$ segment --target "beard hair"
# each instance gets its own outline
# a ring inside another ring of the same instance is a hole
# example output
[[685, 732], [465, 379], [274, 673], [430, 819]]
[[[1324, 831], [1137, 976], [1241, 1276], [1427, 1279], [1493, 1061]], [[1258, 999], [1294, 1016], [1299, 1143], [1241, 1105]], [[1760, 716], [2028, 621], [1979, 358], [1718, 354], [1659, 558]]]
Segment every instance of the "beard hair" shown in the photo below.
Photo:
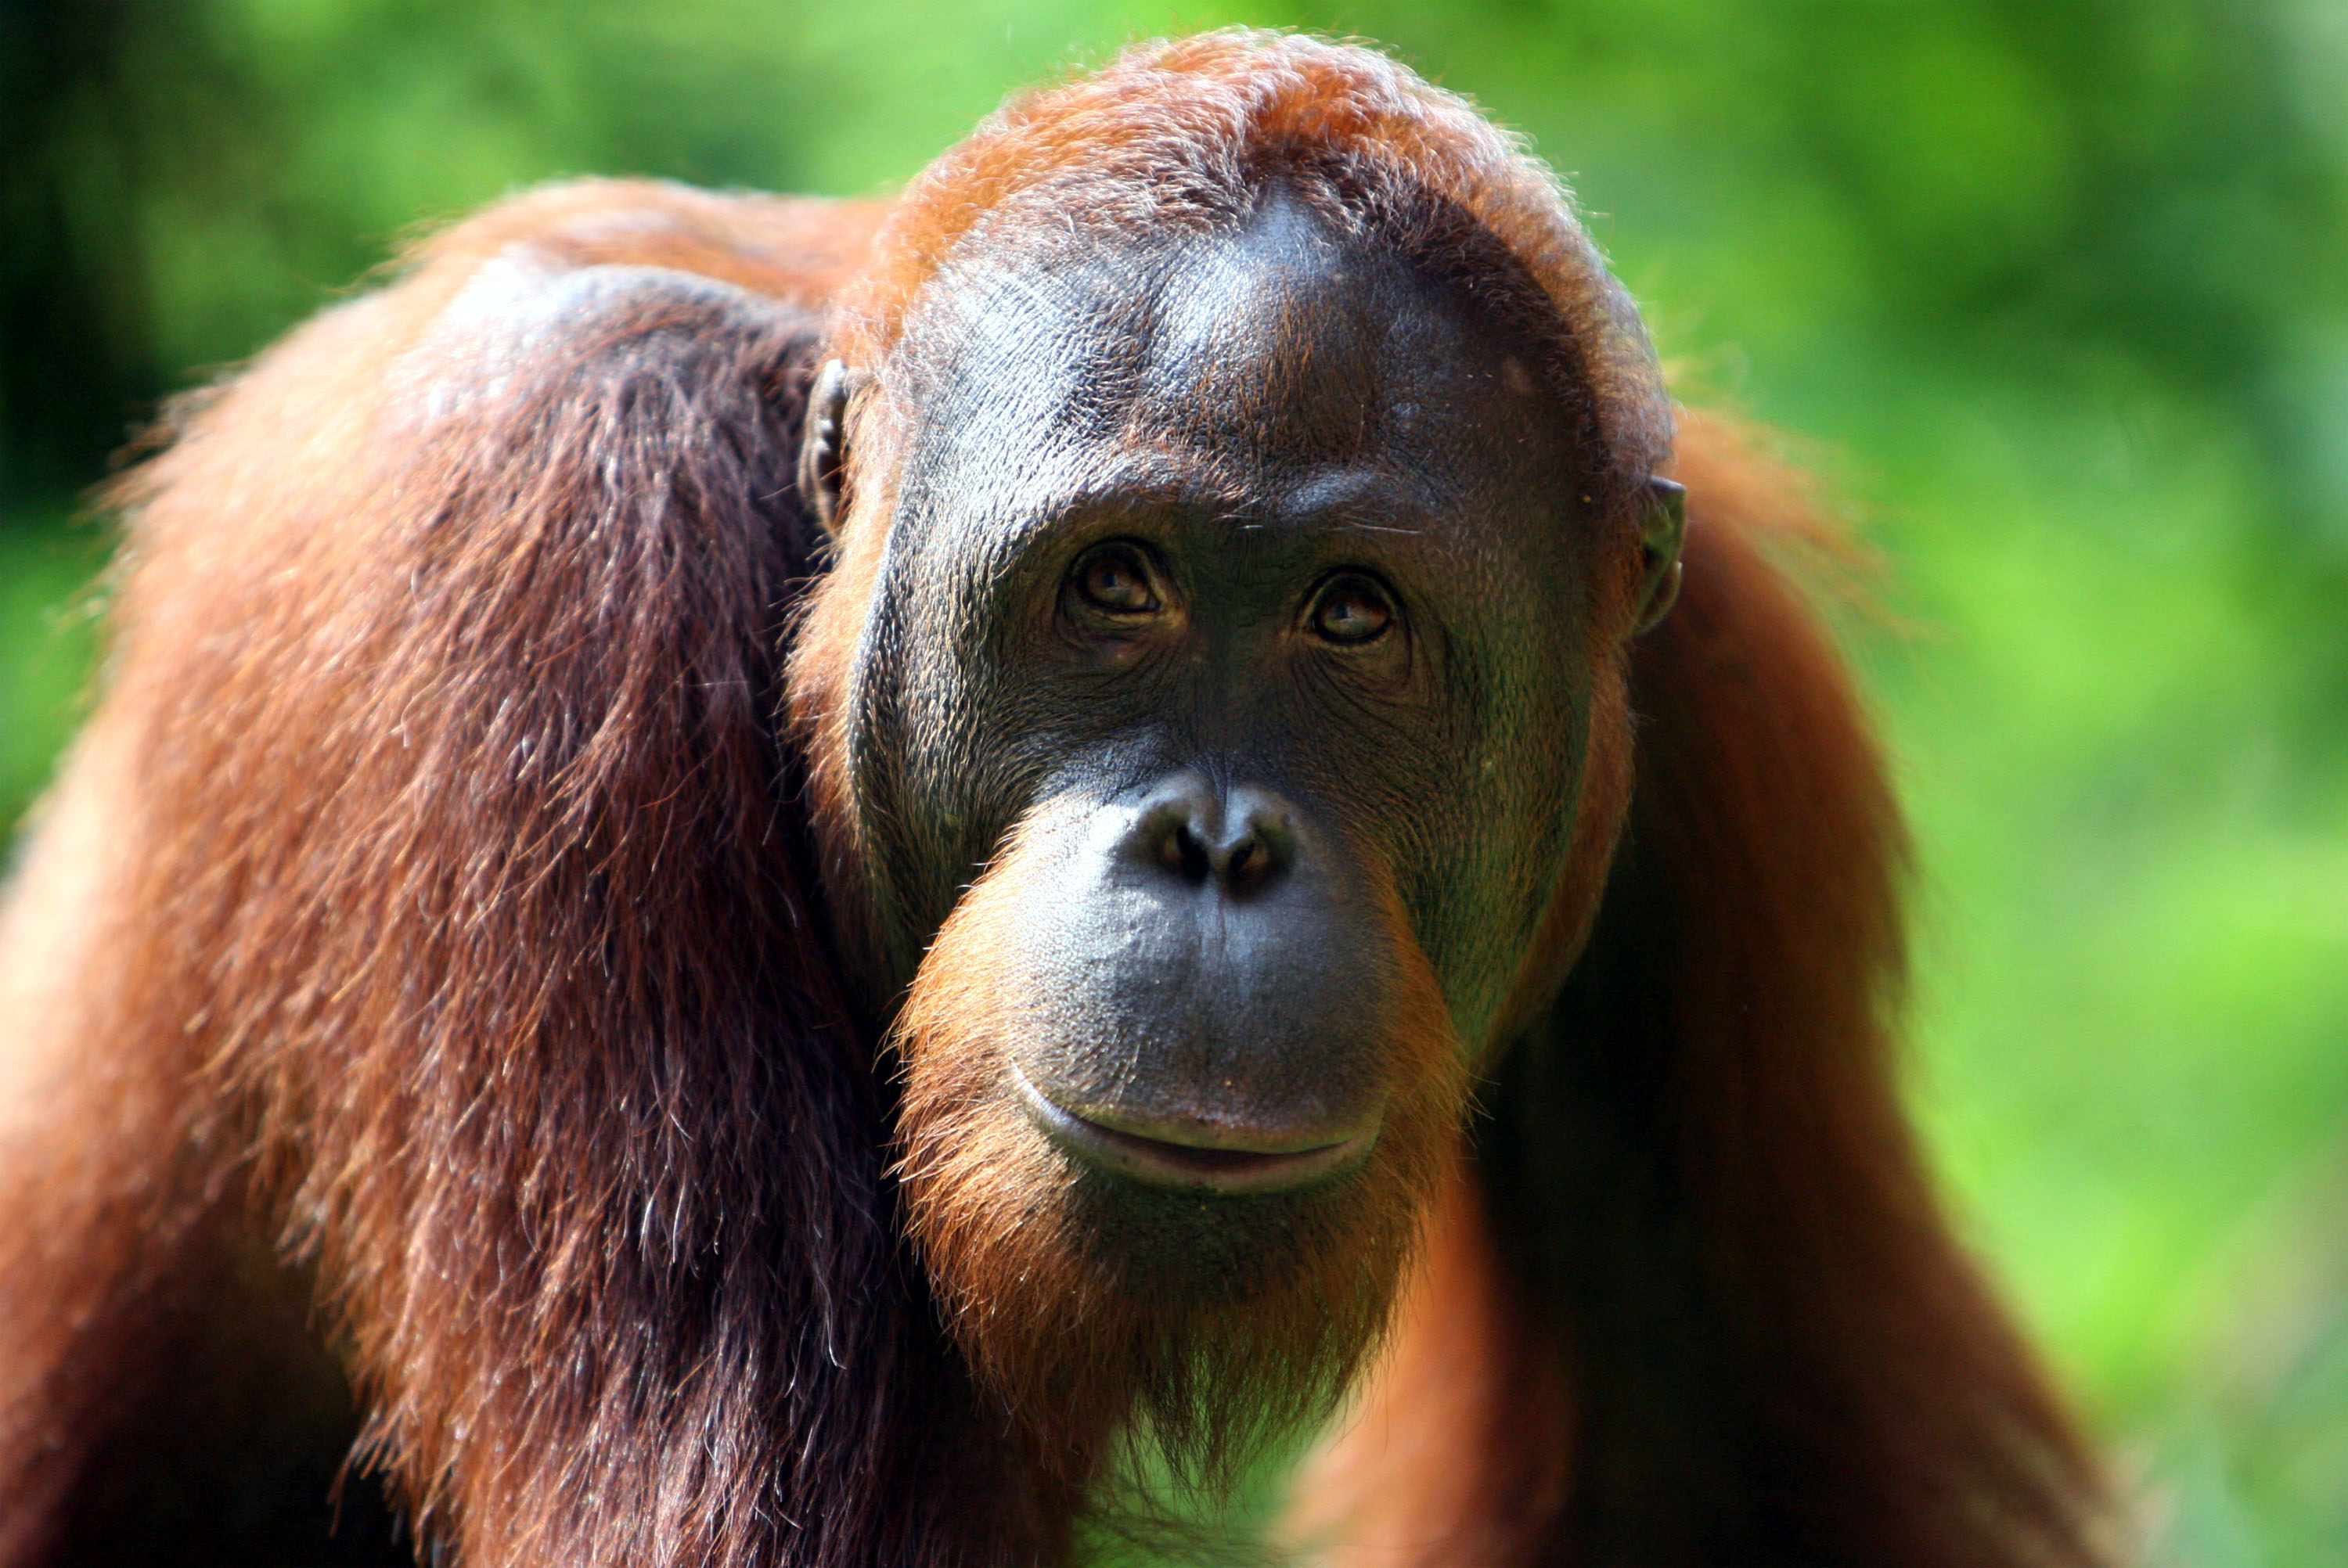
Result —
[[903, 1071], [899, 1170], [911, 1238], [978, 1387], [1006, 1413], [1014, 1435], [1055, 1480], [1079, 1489], [1146, 1444], [1177, 1488], [1228, 1495], [1248, 1460], [1275, 1440], [1328, 1418], [1383, 1333], [1428, 1205], [1460, 1138], [1467, 1099], [1465, 1058], [1433, 974], [1392, 898], [1385, 900], [1403, 971], [1385, 1050], [1391, 1094], [1374, 1147], [1354, 1170], [1294, 1193], [1227, 1195], [1141, 1186], [1095, 1171], [1054, 1144], [1031, 1122], [1012, 1085], [1006, 1045], [1025, 1012], [1017, 974], [1004, 972], [1017, 876], [1002, 861], [961, 900], [921, 967], [891, 1036]]

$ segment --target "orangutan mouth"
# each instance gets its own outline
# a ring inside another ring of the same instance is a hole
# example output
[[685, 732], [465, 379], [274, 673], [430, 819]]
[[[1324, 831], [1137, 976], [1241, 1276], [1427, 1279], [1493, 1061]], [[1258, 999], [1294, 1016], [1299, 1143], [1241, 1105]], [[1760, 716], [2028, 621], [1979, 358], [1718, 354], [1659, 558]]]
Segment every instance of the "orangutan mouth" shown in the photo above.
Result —
[[1100, 1170], [1149, 1184], [1233, 1195], [1282, 1192], [1309, 1185], [1353, 1169], [1369, 1151], [1378, 1134], [1377, 1120], [1334, 1141], [1320, 1130], [1302, 1134], [1277, 1128], [1214, 1126], [1201, 1122], [1170, 1126], [1161, 1119], [1115, 1112], [1116, 1125], [1100, 1110], [1083, 1115], [1062, 1105], [1040, 1090], [1014, 1061], [1009, 1073], [1025, 1109], [1041, 1132], [1073, 1156]]

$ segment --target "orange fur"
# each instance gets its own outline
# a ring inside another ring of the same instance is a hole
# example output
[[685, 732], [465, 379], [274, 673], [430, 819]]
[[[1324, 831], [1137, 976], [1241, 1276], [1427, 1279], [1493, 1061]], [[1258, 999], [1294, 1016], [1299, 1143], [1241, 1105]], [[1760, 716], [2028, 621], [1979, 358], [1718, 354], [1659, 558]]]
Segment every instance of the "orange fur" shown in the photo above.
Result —
[[[1677, 460], [1692, 514], [1681, 609], [1627, 647], [1630, 578], [1598, 582], [1591, 752], [1570, 860], [1474, 1087], [1427, 966], [1386, 897], [1407, 983], [1385, 1040], [1395, 1095], [1386, 1135], [1337, 1202], [1300, 1199], [1297, 1267], [1240, 1258], [1221, 1299], [1168, 1301], [1107, 1250], [1083, 1182], [1003, 1105], [1000, 1043], [1023, 1006], [1006, 937], [1026, 865], [1016, 835], [948, 919], [892, 1023], [901, 1086], [873, 1071], [880, 1020], [852, 1018], [838, 979], [873, 948], [846, 746], [856, 660], [882, 556], [923, 291], [1073, 221], [1172, 229], [1222, 220], [1272, 173], [1371, 231], [1389, 220], [1508, 310], [1520, 272], [1592, 476], [1585, 515], [1627, 570], [1637, 502], [1672, 429], [1636, 322], [1553, 181], [1468, 106], [1365, 50], [1243, 31], [1138, 49], [1097, 76], [1017, 100], [885, 210], [602, 181], [530, 194], [421, 244], [392, 287], [329, 312], [180, 415], [174, 446], [133, 477], [108, 688], [6, 912], [0, 1061], [42, 1096], [0, 1136], [0, 1564], [19, 1568], [108, 1541], [107, 1481], [166, 1450], [203, 1485], [215, 1388], [270, 1382], [239, 1314], [282, 1329], [312, 1273], [379, 1467], [425, 1536], [473, 1563], [923, 1567], [1056, 1562], [1119, 1424], [1137, 1414], [1204, 1472], [1264, 1422], [1320, 1410], [1377, 1339], [1428, 1204], [1432, 1230], [1355, 1424], [1317, 1460], [1293, 1529], [1335, 1563], [2090, 1564], [2104, 1558], [2096, 1468], [1940, 1219], [1894, 1092], [1889, 1034], [1900, 972], [1899, 819], [1848, 674], [1769, 555], [1824, 529], [1804, 497], [1715, 425], [1689, 420]], [[839, 540], [819, 548], [791, 483], [798, 398], [824, 351], [860, 365]], [[314, 1450], [356, 1419], [312, 1345], [291, 1355]]]
[[1331, 203], [1330, 216], [1354, 223], [1432, 200], [1454, 207], [1522, 267], [1553, 314], [1595, 463], [1596, 514], [1621, 523], [1631, 516], [1646, 477], [1670, 450], [1670, 417], [1643, 324], [1602, 261], [1554, 174], [1459, 97], [1432, 86], [1379, 54], [1291, 35], [1237, 28], [1133, 47], [1102, 70], [1017, 97], [912, 182], [875, 238], [872, 264], [842, 296], [839, 351], [880, 378], [857, 413], [858, 437], [872, 455], [850, 461], [853, 475], [878, 477], [891, 466], [888, 368], [924, 290], [964, 245], [980, 253], [1012, 249], [1024, 236], [1065, 231], [1071, 210], [1101, 228], [1176, 232], [1232, 222], [1266, 169], [1360, 188], [1352, 200]]
[[1684, 589], [1673, 616], [1631, 649], [1638, 784], [1596, 929], [1544, 1030], [1498, 1068], [1481, 1152], [1495, 1232], [1537, 1334], [1561, 1347], [1575, 1407], [1576, 1486], [1534, 1560], [2086, 1563], [2105, 1560], [2096, 1469], [1942, 1222], [1897, 1099], [1890, 1038], [1903, 969], [1899, 893], [1907, 845], [1853, 685], [1820, 624], [1768, 557], [1833, 537], [1795, 477], [1754, 459], [1730, 427], [1690, 418], [1676, 468], [1690, 494]]
[[[33, 876], [12, 916], [77, 938], [51, 955], [72, 1008], [0, 1020], [55, 1086], [46, 1115], [0, 1153], [0, 1562], [117, 1549], [100, 1499], [109, 1469], [169, 1463], [226, 1491], [227, 1407], [181, 1398], [252, 1255], [313, 1263], [384, 1468], [419, 1532], [485, 1563], [713, 1561], [774, 1555], [855, 1563], [917, 1556], [963, 1493], [949, 1485], [912, 1510], [839, 1505], [959, 1421], [946, 1350], [894, 1260], [879, 1093], [844, 1022], [774, 800], [793, 787], [773, 733], [780, 629], [794, 581], [788, 431], [822, 323], [807, 311], [859, 257], [872, 211], [613, 182], [542, 191], [422, 244], [396, 286], [333, 310], [181, 415], [174, 446], [132, 477], [108, 692], [35, 860], [71, 853], [64, 827], [103, 801], [117, 845], [96, 885]], [[860, 1390], [891, 1364], [930, 1385], [886, 1412]], [[309, 1442], [348, 1446], [356, 1417], [337, 1389]], [[177, 1551], [219, 1526], [195, 1499]], [[184, 1431], [156, 1427], [151, 1410], [199, 1411]]]
[[1392, 1336], [1354, 1394], [1344, 1422], [1309, 1460], [1295, 1483], [1279, 1533], [1307, 1561], [1332, 1568], [1493, 1568], [1522, 1562], [1564, 1505], [1571, 1459], [1571, 1406], [1553, 1352], [1532, 1337], [1492, 1239], [1476, 1177], [1465, 1153], [1457, 1156], [1426, 1214], [1427, 1235], [1399, 1294]]

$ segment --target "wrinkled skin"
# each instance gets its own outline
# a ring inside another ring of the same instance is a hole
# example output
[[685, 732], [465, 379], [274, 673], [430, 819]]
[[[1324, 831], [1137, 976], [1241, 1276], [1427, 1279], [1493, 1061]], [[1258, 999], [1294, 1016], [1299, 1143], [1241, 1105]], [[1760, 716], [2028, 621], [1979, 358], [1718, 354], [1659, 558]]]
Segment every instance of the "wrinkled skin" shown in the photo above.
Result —
[[1039, 1126], [1079, 1157], [1139, 1179], [1240, 1189], [1302, 1184], [1346, 1163], [1375, 1138], [1390, 1077], [1376, 1047], [1409, 941], [1431, 964], [1463, 1051], [1478, 1054], [1564, 866], [1589, 725], [1595, 545], [1576, 523], [1578, 466], [1544, 390], [1472, 302], [1275, 195], [1242, 230], [1133, 250], [1098, 244], [947, 270], [914, 329], [901, 480], [853, 689], [850, 764], [871, 848], [875, 927], [892, 935], [888, 982], [900, 986], [973, 876], [1011, 845], [1025, 895], [997, 959], [1026, 980], [1013, 1082]]

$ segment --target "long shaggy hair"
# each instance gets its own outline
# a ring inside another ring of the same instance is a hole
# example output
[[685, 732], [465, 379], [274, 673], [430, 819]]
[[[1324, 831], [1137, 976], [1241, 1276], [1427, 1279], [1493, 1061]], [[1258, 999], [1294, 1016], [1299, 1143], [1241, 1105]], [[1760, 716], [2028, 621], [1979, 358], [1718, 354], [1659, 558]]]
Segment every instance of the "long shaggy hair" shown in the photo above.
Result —
[[[1388, 899], [1404, 999], [1385, 1041], [1395, 1096], [1373, 1157], [1234, 1245], [1234, 1203], [1095, 1189], [1021, 1119], [1002, 1080], [1025, 1002], [1003, 938], [1022, 890], [1016, 839], [945, 923], [893, 1022], [894, 1086], [856, 993], [869, 944], [844, 704], [871, 609], [924, 291], [1049, 233], [1232, 223], [1275, 173], [1323, 213], [1470, 281], [1534, 339], [1590, 458], [1592, 524], [1623, 545], [1674, 425], [1639, 325], [1553, 179], [1465, 104], [1364, 48], [1241, 31], [1137, 48], [1097, 75], [1016, 100], [887, 209], [591, 183], [526, 195], [421, 245], [391, 287], [330, 311], [178, 417], [174, 444], [132, 479], [106, 695], [58, 785], [0, 929], [0, 1057], [44, 1082], [0, 1136], [0, 1563], [259, 1557], [237, 1491], [279, 1437], [330, 1472], [358, 1431], [426, 1549], [520, 1568], [1028, 1568], [1068, 1560], [1073, 1522], [1122, 1422], [1148, 1427], [1193, 1475], [1214, 1475], [1267, 1427], [1318, 1410], [1372, 1346], [1426, 1211], [1438, 1216], [1366, 1408], [1411, 1420], [1412, 1445], [1345, 1438], [1307, 1480], [1342, 1563], [2086, 1568], [2108, 1559], [2098, 1469], [1942, 1221], [1893, 1090], [1903, 836], [1849, 675], [1769, 552], [1810, 514], [1717, 427], [1692, 419], [1678, 456], [1689, 517], [1683, 603], [1653, 634], [1601, 651], [1581, 836], [1468, 1115], [1457, 1040]], [[807, 386], [832, 354], [861, 368], [836, 539], [793, 481]], [[304, 1500], [285, 1559], [318, 1556], [317, 1486]], [[336, 1358], [297, 1331], [313, 1289]], [[1414, 1389], [1475, 1390], [1429, 1412]]]

